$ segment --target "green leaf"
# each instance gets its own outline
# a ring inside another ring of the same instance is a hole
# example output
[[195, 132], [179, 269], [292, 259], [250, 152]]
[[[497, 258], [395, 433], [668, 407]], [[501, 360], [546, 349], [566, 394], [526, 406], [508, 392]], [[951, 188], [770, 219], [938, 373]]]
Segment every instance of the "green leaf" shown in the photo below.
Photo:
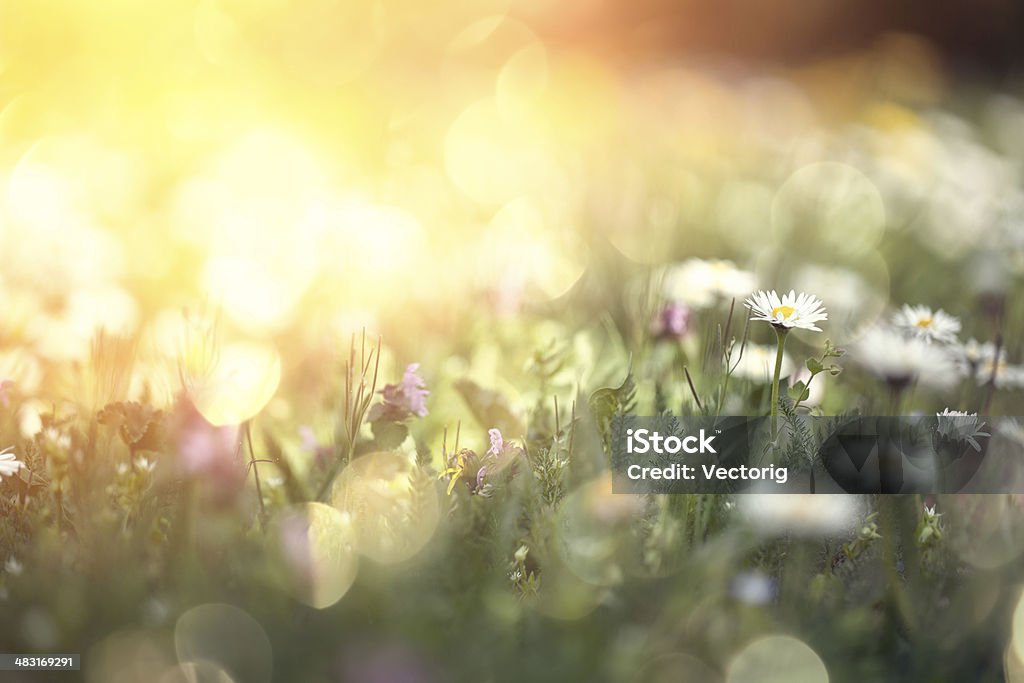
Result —
[[822, 358], [842, 357], [846, 352], [844, 349], [834, 346], [831, 340], [826, 340], [825, 345], [825, 350]]
[[525, 426], [512, 410], [504, 396], [495, 391], [483, 388], [471, 380], [463, 379], [454, 383], [455, 388], [463, 398], [479, 425], [485, 429], [498, 428], [506, 438], [514, 438], [525, 434]]
[[822, 362], [815, 358], [808, 358], [806, 362], [806, 366], [813, 376], [823, 371], [824, 369]]
[[789, 387], [787, 391], [790, 398], [795, 402], [801, 402], [807, 400], [809, 397], [809, 388], [803, 381], [798, 381], [798, 382]]
[[399, 447], [405, 440], [409, 432], [407, 426], [403, 423], [384, 420], [379, 420], [371, 423], [371, 429], [374, 436], [373, 444], [377, 450], [393, 450]]
[[97, 413], [97, 421], [101, 424], [116, 429], [119, 435], [126, 445], [133, 446], [138, 449], [158, 450], [160, 446], [161, 429], [163, 412], [137, 402], [118, 402], [107, 405]]
[[636, 385], [632, 373], [628, 371], [622, 383], [617, 387], [606, 387], [595, 390], [587, 401], [597, 424], [602, 440], [606, 446], [610, 443], [612, 417], [624, 414], [633, 409], [635, 403]]

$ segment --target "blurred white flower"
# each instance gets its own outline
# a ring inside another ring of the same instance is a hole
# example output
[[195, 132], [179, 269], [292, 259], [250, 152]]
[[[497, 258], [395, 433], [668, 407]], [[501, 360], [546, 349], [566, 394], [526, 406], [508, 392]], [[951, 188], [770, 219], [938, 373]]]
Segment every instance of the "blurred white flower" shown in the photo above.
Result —
[[803, 291], [829, 291], [829, 306], [830, 320], [835, 322], [837, 310], [840, 318], [855, 318], [865, 310], [880, 306], [879, 302], [882, 298], [864, 279], [859, 273], [842, 267], [807, 264], [799, 268], [794, 275], [793, 284]]
[[784, 329], [797, 328], [820, 332], [822, 330], [814, 324], [828, 319], [822, 301], [816, 297], [802, 292], [798, 295], [792, 290], [780, 298], [776, 291], [757, 291], [744, 302], [753, 315], [750, 320], [770, 322], [774, 327]]
[[4, 384], [4, 389], [0, 391], [0, 404], [7, 405], [8, 391], [15, 387], [21, 396], [32, 396], [37, 392], [43, 375], [42, 368], [37, 358], [24, 348], [16, 348], [0, 352], [0, 383]]
[[[751, 380], [757, 382], [766, 382], [772, 379], [777, 351], [776, 345], [758, 345], [747, 342], [743, 348], [742, 355], [737, 354], [737, 358], [734, 362], [733, 376]], [[786, 377], [792, 375], [794, 368], [794, 363], [788, 355], [784, 355], [782, 366], [781, 377]]]
[[873, 375], [893, 386], [904, 387], [915, 381], [937, 388], [949, 386], [959, 380], [961, 375], [951, 354], [940, 346], [934, 345], [915, 337], [909, 337], [888, 328], [874, 327], [867, 331], [852, 347], [851, 357]]
[[911, 336], [927, 341], [951, 344], [957, 342], [957, 335], [961, 329], [961, 324], [959, 320], [940, 309], [934, 311], [929, 307], [921, 305], [914, 306], [905, 305], [893, 316], [893, 324], [895, 328]]
[[44, 445], [49, 449], [56, 452], [60, 452], [67, 451], [71, 445], [71, 438], [69, 434], [62, 432], [55, 427], [47, 427], [42, 431], [43, 441]]
[[715, 259], [709, 260], [694, 258], [681, 263], [669, 266], [665, 271], [662, 282], [662, 293], [669, 300], [686, 303], [696, 307], [704, 307], [713, 305], [719, 302], [742, 297], [756, 287], [756, 276], [751, 272], [738, 268], [732, 261]]
[[17, 460], [10, 447], [0, 450], [0, 478], [12, 476], [25, 466], [22, 462]]
[[771, 602], [777, 594], [778, 586], [776, 580], [760, 572], [754, 571], [747, 571], [736, 575], [731, 583], [730, 592], [734, 598], [745, 603], [755, 605], [763, 605]]
[[843, 494], [746, 494], [738, 497], [739, 510], [748, 523], [757, 530], [765, 534], [788, 533], [805, 536], [819, 536], [837, 533], [854, 528], [863, 513], [863, 505], [859, 496]]
[[[959, 346], [959, 351], [962, 361], [972, 366], [977, 366], [983, 363], [992, 361], [997, 355], [995, 345], [990, 342], [978, 342], [976, 339], [972, 338]], [[1000, 349], [998, 355], [1001, 362], [1005, 362], [1005, 349]]]
[[156, 468], [156, 461], [140, 455], [135, 461], [135, 465], [138, 470], [145, 473], [150, 473]]
[[974, 379], [978, 384], [983, 385], [992, 381], [997, 388], [1024, 388], [1024, 367], [1008, 364], [1005, 348], [999, 348], [997, 353], [996, 346], [989, 342], [980, 343], [973, 338], [958, 348], [957, 361], [961, 370], [965, 375]]

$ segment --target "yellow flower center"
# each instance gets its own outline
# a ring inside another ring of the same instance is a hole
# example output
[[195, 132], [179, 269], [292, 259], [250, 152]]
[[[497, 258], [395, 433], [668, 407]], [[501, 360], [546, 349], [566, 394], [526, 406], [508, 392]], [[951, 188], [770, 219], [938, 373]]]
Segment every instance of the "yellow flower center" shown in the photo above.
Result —
[[933, 318], [921, 318], [915, 323], [917, 327], [922, 328], [927, 328], [931, 326], [933, 322]]
[[784, 305], [777, 307], [773, 308], [772, 313], [772, 318], [778, 318], [780, 313], [783, 319], [788, 319], [792, 316], [795, 311], [794, 307]]

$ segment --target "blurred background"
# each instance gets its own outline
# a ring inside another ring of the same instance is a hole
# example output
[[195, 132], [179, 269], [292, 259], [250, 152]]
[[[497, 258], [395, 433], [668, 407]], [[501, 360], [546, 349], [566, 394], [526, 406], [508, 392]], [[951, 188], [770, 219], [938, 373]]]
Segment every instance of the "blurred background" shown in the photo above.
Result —
[[[613, 496], [602, 441], [602, 414], [667, 410], [765, 414], [774, 335], [767, 324], [741, 331], [740, 303], [753, 289], [805, 290], [822, 298], [830, 315], [823, 335], [798, 332], [788, 344], [787, 383], [831, 341], [850, 349], [906, 302], [944, 310], [960, 322], [958, 367], [903, 358], [919, 379], [904, 409], [1021, 415], [1024, 262], [1024, 6], [1020, 2], [589, 0], [149, 0], [0, 0], [0, 447], [12, 446], [0, 492], [0, 651], [83, 651], [86, 681], [208, 681], [762, 680], [772, 665], [778, 681], [1024, 680], [1024, 604], [1021, 599], [1024, 505], [1017, 495], [900, 501], [890, 509], [862, 499], [735, 502], [724, 496]], [[821, 377], [803, 408], [830, 414], [891, 404], [870, 352], [845, 358], [841, 377]], [[350, 375], [354, 366], [376, 367], [367, 405], [402, 411], [388, 434], [351, 417]], [[520, 462], [485, 487], [486, 471], [456, 471], [455, 432], [465, 448]], [[749, 342], [732, 384], [721, 368], [730, 333]], [[993, 439], [1010, 452], [1024, 447], [1020, 428]]]
[[[1023, 102], [1020, 98], [1017, 3], [892, 3], [583, 1], [559, 5], [522, 0], [442, 1], [428, 11], [411, 2], [236, 0], [74, 3], [4, 2], [0, 19], [0, 138], [3, 347], [12, 353], [7, 372], [29, 390], [59, 364], [84, 358], [96, 328], [142, 340], [140, 366], [155, 366], [180, 332], [174, 320], [183, 306], [204, 307], [240, 338], [299, 353], [334, 333], [339, 340], [369, 324], [400, 348], [416, 329], [445, 335], [480, 313], [473, 301], [510, 315], [571, 292], [587, 269], [601, 274], [589, 296], [601, 310], [612, 308], [632, 264], [655, 265], [693, 256], [730, 258], [759, 274], [762, 286], [793, 286], [792, 243], [800, 242], [800, 266], [844, 266], [876, 302], [852, 322], [866, 324], [896, 288], [900, 297], [939, 305], [962, 290], [951, 277], [915, 292], [917, 277], [884, 250], [895, 239], [908, 239], [916, 269], [953, 261], [987, 274], [977, 286], [1000, 289], [1019, 268]], [[151, 367], [133, 385], [166, 394], [168, 383]], [[284, 378], [295, 376], [296, 353], [287, 353]], [[812, 204], [810, 219], [792, 217]]]

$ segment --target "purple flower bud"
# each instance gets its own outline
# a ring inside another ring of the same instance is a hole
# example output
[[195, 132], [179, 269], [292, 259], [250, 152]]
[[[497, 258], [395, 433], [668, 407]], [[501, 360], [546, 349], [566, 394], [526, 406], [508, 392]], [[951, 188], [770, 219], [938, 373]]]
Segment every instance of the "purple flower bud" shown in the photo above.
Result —
[[397, 384], [388, 384], [380, 392], [383, 402], [373, 407], [368, 417], [372, 421], [383, 419], [399, 422], [412, 416], [425, 417], [428, 413], [426, 405], [426, 398], [430, 392], [426, 390], [424, 380], [416, 374], [419, 367], [419, 363], [414, 363], [407, 366], [401, 382]]
[[686, 336], [690, 330], [692, 315], [690, 310], [686, 305], [676, 302], [667, 302], [657, 314], [651, 324], [651, 334], [658, 339], [680, 339]]
[[419, 417], [423, 417], [427, 415], [426, 398], [429, 393], [425, 388], [424, 380], [416, 374], [419, 367], [418, 362], [408, 365], [403, 376], [402, 385], [402, 389], [407, 402], [408, 410]]
[[490, 439], [490, 448], [487, 452], [487, 455], [500, 455], [504, 449], [504, 442], [500, 430], [493, 428], [488, 431]]

